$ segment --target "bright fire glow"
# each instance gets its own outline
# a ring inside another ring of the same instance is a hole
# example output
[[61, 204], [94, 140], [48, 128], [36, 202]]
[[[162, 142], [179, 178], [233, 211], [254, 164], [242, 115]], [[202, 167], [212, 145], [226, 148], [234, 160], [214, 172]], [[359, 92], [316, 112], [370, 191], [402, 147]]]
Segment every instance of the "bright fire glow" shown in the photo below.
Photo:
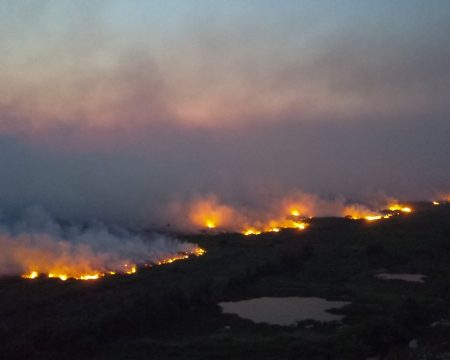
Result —
[[133, 265], [124, 264], [125, 269], [124, 273], [129, 275], [132, 274], [136, 273], [137, 271], [137, 266], [133, 264]]
[[297, 229], [303, 230], [306, 229], [307, 225], [306, 223], [302, 222], [294, 222], [294, 227]]
[[49, 273], [48, 276], [50, 278], [58, 278], [63, 281], [66, 281], [68, 279], [68, 275], [66, 274], [61, 274]]
[[379, 220], [383, 217], [380, 215], [374, 215], [370, 216], [366, 216], [365, 219], [368, 221], [374, 221]]
[[[270, 204], [258, 209], [244, 206], [236, 207], [222, 203], [216, 195], [209, 195], [202, 197], [198, 197], [188, 203], [185, 207], [188, 211], [189, 231], [210, 230], [222, 232], [238, 232], [249, 237], [269, 232], [277, 233], [284, 229], [291, 229], [304, 230], [308, 227], [309, 221], [313, 216], [340, 216], [355, 220], [360, 220], [368, 222], [375, 222], [402, 214], [413, 213], [413, 208], [394, 199], [387, 200], [388, 205], [378, 210], [362, 204], [352, 203], [346, 203], [344, 199], [325, 200], [309, 194], [301, 193], [294, 193], [289, 196], [276, 199]], [[178, 209], [184, 208], [181, 202]], [[186, 213], [184, 211], [177, 214]]]
[[367, 221], [371, 222], [383, 219], [387, 219], [391, 217], [400, 213], [410, 213], [414, 210], [410, 207], [394, 202], [387, 206], [387, 209], [392, 213], [386, 213], [386, 211], [378, 211], [374, 212], [367, 208], [363, 206], [359, 205], [351, 205], [346, 208], [346, 216], [354, 220], [364, 219]]
[[284, 229], [295, 229], [302, 230], [306, 229], [308, 224], [302, 221], [291, 220], [287, 218], [283, 220], [272, 220], [267, 223], [269, 224], [263, 224], [259, 226], [255, 226], [247, 228], [241, 232], [246, 236], [251, 235], [258, 235], [262, 233], [269, 232], [273, 232], [277, 233]]
[[215, 223], [211, 220], [207, 219], [209, 220], [206, 220], [206, 224], [205, 222], [207, 228], [212, 229], [216, 228], [216, 227]]
[[35, 271], [31, 271], [31, 272], [27, 274], [24, 274], [23, 273], [22, 278], [29, 279], [33, 279], [38, 277], [39, 275], [39, 273]]
[[343, 215], [351, 219], [355, 220], [359, 220], [363, 219], [367, 221], [371, 222], [382, 219], [382, 215], [378, 211], [374, 211], [371, 209], [365, 206], [357, 204], [350, 204], [346, 206], [345, 207], [343, 211]]
[[171, 258], [165, 259], [157, 263], [160, 265], [169, 264], [179, 260], [183, 260], [188, 259], [190, 255], [201, 256], [205, 254], [206, 252], [207, 251], [203, 249], [199, 247], [197, 249], [196, 248], [192, 254], [183, 253], [185, 254], [180, 254]]
[[432, 204], [436, 206], [440, 205], [440, 203], [436, 201], [431, 202], [434, 203]]
[[233, 223], [235, 216], [234, 210], [228, 206], [220, 204], [218, 200], [215, 196], [211, 195], [203, 198], [197, 199], [188, 207], [188, 215], [189, 221], [199, 229], [208, 229], [212, 230], [221, 227], [226, 226], [226, 227]]
[[194, 200], [188, 209], [190, 222], [199, 229], [208, 230], [231, 231], [238, 231], [245, 235], [257, 235], [267, 232], [279, 232], [283, 229], [293, 229], [304, 230], [307, 226], [305, 222], [301, 221], [300, 215], [305, 209], [300, 203], [286, 200], [275, 209], [265, 212], [256, 213], [249, 216], [243, 211], [239, 211], [227, 205], [221, 204], [216, 196], [206, 196], [206, 197]]
[[104, 276], [104, 274], [93, 274], [91, 275], [84, 275], [80, 276], [79, 280], [95, 280], [99, 278], [100, 276]]
[[205, 254], [206, 252], [206, 250], [202, 248], [198, 247], [194, 250], [194, 255], [197, 256], [201, 256]]
[[300, 212], [299, 211], [294, 209], [295, 210], [291, 210], [291, 215], [296, 217], [300, 216]]
[[410, 213], [414, 210], [407, 206], [395, 203], [388, 206], [388, 210], [392, 213], [385, 213], [384, 211], [380, 211], [374, 212], [370, 210], [365, 207], [357, 205], [351, 205], [346, 208], [346, 216], [354, 220], [358, 220], [363, 219], [369, 222], [377, 221], [383, 219], [387, 219], [391, 217], [400, 213]]
[[[56, 271], [49, 272], [46, 276], [53, 279], [58, 279], [62, 281], [65, 281], [69, 279], [80, 280], [97, 280], [108, 275], [114, 276], [118, 273], [127, 275], [131, 275], [136, 273], [139, 267], [135, 264], [123, 264], [123, 270], [118, 272], [112, 270], [87, 273], [80, 273], [76, 272], [76, 268], [71, 270], [75, 272], [63, 271]], [[189, 253], [181, 253], [170, 258], [164, 259], [159, 261], [156, 265], [161, 265], [173, 263], [174, 261], [187, 259], [191, 256], [200, 256], [205, 254], [207, 252], [203, 249], [198, 247]], [[25, 279], [34, 279], [39, 277], [40, 273], [34, 270], [24, 274], [20, 276]]]
[[257, 235], [261, 234], [261, 231], [251, 228], [251, 229], [244, 230], [243, 233], [243, 234], [247, 236], [250, 235]]
[[410, 213], [412, 212], [412, 208], [398, 204], [393, 204], [388, 207], [388, 209], [391, 211], [398, 211], [406, 213]]

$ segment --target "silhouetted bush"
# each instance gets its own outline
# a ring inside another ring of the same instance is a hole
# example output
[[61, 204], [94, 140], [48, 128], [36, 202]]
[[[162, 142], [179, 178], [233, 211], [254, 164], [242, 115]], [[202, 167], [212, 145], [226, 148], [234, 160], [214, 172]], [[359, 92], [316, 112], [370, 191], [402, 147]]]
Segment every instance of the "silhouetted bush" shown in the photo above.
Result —
[[382, 244], [378, 243], [374, 243], [376, 244], [371, 244], [367, 245], [366, 250], [366, 255], [370, 257], [373, 257], [385, 255], [386, 253], [385, 247]]
[[411, 333], [409, 329], [394, 321], [391, 317], [379, 316], [377, 317], [369, 318], [361, 325], [359, 331], [360, 331], [359, 336], [366, 345], [370, 346], [372, 351], [384, 354], [391, 348], [398, 345], [405, 345], [411, 338]]

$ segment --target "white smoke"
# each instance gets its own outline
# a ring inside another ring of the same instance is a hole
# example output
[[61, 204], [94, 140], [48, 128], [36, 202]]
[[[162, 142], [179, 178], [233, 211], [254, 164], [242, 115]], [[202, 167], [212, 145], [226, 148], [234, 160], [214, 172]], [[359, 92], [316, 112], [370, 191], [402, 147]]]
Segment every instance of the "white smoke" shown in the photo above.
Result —
[[241, 232], [247, 229], [262, 229], [292, 226], [292, 212], [303, 218], [310, 217], [324, 217], [329, 216], [363, 218], [367, 216], [374, 216], [379, 214], [378, 210], [385, 209], [387, 204], [398, 202], [394, 199], [389, 199], [384, 196], [380, 196], [379, 202], [383, 204], [378, 206], [360, 204], [347, 201], [344, 197], [340, 196], [330, 199], [326, 199], [314, 194], [298, 191], [291, 191], [281, 196], [267, 197], [261, 206], [240, 206], [223, 200], [217, 195], [212, 193], [204, 195], [199, 195], [190, 199], [172, 201], [167, 207], [165, 212], [160, 212], [168, 219], [175, 219], [174, 227], [180, 231], [195, 232], [211, 227], [217, 228], [223, 231]]
[[41, 273], [62, 273], [74, 276], [103, 272], [125, 272], [127, 266], [134, 264], [154, 264], [174, 257], [182, 253], [193, 253], [198, 247], [193, 244], [179, 241], [175, 239], [161, 234], [155, 233], [140, 235], [119, 227], [110, 228], [102, 223], [94, 223], [87, 225], [61, 225], [42, 209], [35, 207], [27, 210], [19, 220], [12, 221], [0, 220], [0, 275], [16, 275], [35, 271]]

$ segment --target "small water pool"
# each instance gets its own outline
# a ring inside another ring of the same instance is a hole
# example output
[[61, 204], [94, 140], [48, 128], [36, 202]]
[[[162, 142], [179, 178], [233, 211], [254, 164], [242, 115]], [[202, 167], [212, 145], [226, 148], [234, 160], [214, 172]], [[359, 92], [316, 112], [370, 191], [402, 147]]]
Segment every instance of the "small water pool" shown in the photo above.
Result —
[[396, 274], [392, 273], [380, 273], [375, 276], [375, 277], [382, 280], [400, 280], [404, 281], [411, 282], [425, 283], [425, 278], [428, 276], [421, 274], [399, 273]]
[[274, 325], [295, 325], [298, 321], [307, 320], [313, 320], [325, 322], [330, 321], [340, 321], [344, 316], [330, 313], [326, 310], [337, 309], [350, 304], [350, 302], [338, 301], [329, 301], [323, 298], [311, 297], [262, 297], [253, 299], [234, 302], [222, 302], [218, 304], [222, 309], [223, 313], [235, 314], [242, 318], [251, 320], [256, 323], [266, 323]]

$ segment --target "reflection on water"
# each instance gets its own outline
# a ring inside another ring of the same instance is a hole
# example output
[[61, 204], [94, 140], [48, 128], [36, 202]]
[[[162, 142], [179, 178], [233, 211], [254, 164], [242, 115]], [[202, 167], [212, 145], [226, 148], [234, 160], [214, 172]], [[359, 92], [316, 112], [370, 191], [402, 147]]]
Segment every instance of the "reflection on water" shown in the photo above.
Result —
[[383, 280], [400, 280], [404, 281], [413, 282], [425, 283], [425, 281], [426, 275], [420, 274], [414, 274], [402, 273], [398, 274], [386, 273], [381, 273], [376, 275], [377, 278]]
[[228, 313], [235, 314], [242, 318], [251, 320], [256, 323], [262, 322], [277, 325], [294, 325], [297, 321], [308, 320], [326, 321], [341, 320], [344, 316], [329, 313], [327, 310], [343, 307], [351, 302], [335, 301], [329, 301], [321, 298], [295, 297], [275, 298], [264, 297], [254, 299], [235, 302], [226, 302], [218, 303], [224, 313]]

